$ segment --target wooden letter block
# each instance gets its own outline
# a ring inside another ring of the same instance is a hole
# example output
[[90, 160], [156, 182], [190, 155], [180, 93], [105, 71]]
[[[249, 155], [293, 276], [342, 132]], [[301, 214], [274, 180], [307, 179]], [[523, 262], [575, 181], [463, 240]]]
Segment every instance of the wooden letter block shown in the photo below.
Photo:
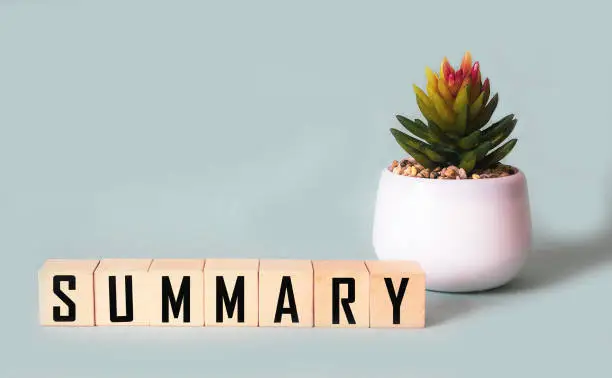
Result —
[[95, 326], [94, 305], [94, 272], [100, 260], [70, 260], [52, 259], [46, 261], [40, 269], [38, 273], [39, 297], [39, 319], [41, 326]]
[[205, 326], [258, 326], [258, 277], [259, 259], [207, 259], [204, 270], [205, 310]]
[[313, 327], [313, 268], [310, 260], [260, 260], [259, 275], [259, 326]]
[[154, 259], [149, 269], [150, 308], [149, 313], [151, 326], [204, 326], [204, 268], [205, 260], [199, 259]]
[[370, 321], [371, 327], [394, 327], [421, 328], [425, 327], [425, 300], [426, 296], [425, 285], [425, 274], [418, 263], [406, 261], [366, 261], [366, 265], [370, 273]]
[[334, 261], [328, 260], [313, 261], [314, 275], [314, 321], [315, 327], [369, 327], [369, 274], [364, 261], [338, 260]]
[[148, 286], [148, 270], [152, 260], [148, 259], [102, 259], [94, 274], [95, 302], [96, 326], [141, 326], [149, 324], [150, 293]]

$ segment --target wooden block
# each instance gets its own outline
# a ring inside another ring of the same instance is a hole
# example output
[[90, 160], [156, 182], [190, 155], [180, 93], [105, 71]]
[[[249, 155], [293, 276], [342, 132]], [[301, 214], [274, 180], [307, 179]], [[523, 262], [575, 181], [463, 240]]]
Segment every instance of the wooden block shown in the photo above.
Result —
[[260, 260], [259, 273], [259, 326], [313, 327], [313, 269], [311, 260]]
[[102, 259], [94, 274], [95, 302], [96, 326], [143, 326], [149, 324], [150, 295], [152, 291], [148, 289], [148, 270], [151, 264], [152, 259]]
[[149, 318], [151, 326], [204, 326], [204, 268], [205, 260], [201, 259], [154, 259], [149, 269], [149, 280], [150, 300]]
[[258, 277], [259, 259], [207, 259], [204, 270], [205, 312], [205, 326], [258, 326]]
[[94, 272], [100, 260], [74, 260], [50, 259], [45, 262], [38, 272], [39, 298], [39, 320], [42, 326], [95, 326], [94, 303]]
[[313, 261], [314, 275], [314, 327], [369, 327], [369, 274], [364, 261], [338, 260]]
[[370, 321], [371, 327], [397, 327], [420, 328], [425, 327], [425, 300], [426, 296], [425, 285], [425, 274], [418, 263], [407, 261], [366, 261], [366, 265], [370, 273]]

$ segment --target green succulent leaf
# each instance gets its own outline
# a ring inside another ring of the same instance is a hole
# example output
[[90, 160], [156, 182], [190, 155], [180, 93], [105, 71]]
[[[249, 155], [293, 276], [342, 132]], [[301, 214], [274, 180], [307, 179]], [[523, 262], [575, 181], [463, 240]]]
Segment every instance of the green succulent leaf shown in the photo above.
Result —
[[429, 119], [427, 123], [428, 125], [430, 130], [441, 138], [446, 140], [447, 141], [451, 142], [454, 140], [450, 137], [454, 134], [444, 130], [435, 122], [430, 120]]
[[[427, 107], [420, 98], [417, 97], [417, 104], [421, 113], [425, 119], [426, 118], [429, 121], [434, 122], [436, 121], [433, 116], [429, 111]], [[448, 125], [447, 125], [439, 125], [447, 129]]]
[[479, 161], [478, 166], [481, 168], [487, 168], [492, 166], [500, 161], [507, 156], [517, 143], [517, 139], [511, 139], [500, 147], [496, 149], [488, 155], [483, 158], [483, 159]]
[[406, 149], [406, 151], [411, 156], [420, 164], [429, 169], [434, 169], [437, 165], [437, 164], [433, 162], [424, 155], [416, 150], [412, 150], [409, 148]]
[[486, 154], [491, 148], [491, 141], [485, 141], [473, 149], [462, 154], [461, 158], [458, 165], [461, 168], [465, 169], [468, 174], [477, 166], [479, 162]]
[[418, 162], [425, 167], [431, 169], [435, 168], [438, 165], [434, 162], [424, 153], [418, 148], [415, 148], [413, 143], [408, 141], [405, 137], [411, 138], [410, 137], [395, 129], [391, 129], [391, 132], [402, 149], [403, 149]]
[[[436, 138], [440, 143], [450, 147], [454, 144], [454, 141], [450, 135], [442, 130], [436, 123], [432, 121], [428, 121], [428, 128], [430, 133], [432, 137]], [[427, 126], [420, 120], [416, 118], [415, 122], [420, 123], [424, 126]]]
[[474, 149], [475, 152], [477, 156], [477, 160], [480, 161], [484, 158], [487, 153], [493, 148], [492, 143], [489, 141], [484, 141], [484, 142]]
[[417, 137], [420, 138], [429, 144], [438, 145], [445, 147], [451, 147], [442, 141], [438, 136], [433, 134], [425, 123], [418, 119], [414, 120], [414, 121], [400, 115], [395, 116], [398, 120], [404, 127], [407, 130]]
[[477, 146], [481, 139], [481, 133], [479, 130], [475, 130], [470, 134], [462, 138], [457, 142], [457, 146], [462, 149], [467, 151], [472, 149]]
[[502, 143], [507, 138], [508, 138], [513, 131], [517, 122], [516, 118], [515, 120], [510, 121], [506, 126], [490, 139], [490, 140], [492, 144], [492, 148], [496, 147]]
[[456, 129], [458, 134], [461, 135], [465, 135], [466, 133], [468, 121], [469, 110], [469, 106], [467, 103], [466, 105], [462, 107], [460, 112], [457, 114], [456, 125]]
[[482, 131], [483, 137], [483, 139], [489, 139], [493, 137], [495, 135], [501, 130], [510, 122], [511, 122], [514, 117], [514, 114], [509, 114], [494, 123], [490, 126]]
[[473, 150], [463, 154], [463, 155], [459, 163], [459, 168], [462, 168], [468, 173], [472, 171], [476, 165], [477, 161], [477, 156], [476, 152]]
[[435, 149], [431, 146], [396, 129], [391, 129], [391, 132], [400, 146], [406, 150], [406, 152], [411, 153], [405, 148], [407, 147], [420, 153], [426, 156], [430, 160], [438, 163], [442, 163], [448, 160], [448, 156], [446, 156]]
[[471, 129], [470, 131], [480, 129], [488, 123], [492, 116], [498, 104], [499, 98], [497, 92], [491, 99], [488, 103], [475, 119], [470, 123]]
[[453, 143], [456, 143], [462, 136], [457, 133], [453, 132], [445, 132], [445, 133], [448, 137], [454, 141]]
[[401, 123], [404, 128], [416, 136], [422, 139], [428, 138], [428, 132], [427, 128], [420, 124], [418, 124], [411, 120], [401, 115], [396, 115], [397, 120]]
[[438, 146], [435, 146], [440, 153], [444, 154], [447, 158], [447, 159], [444, 163], [455, 165], [457, 164], [461, 157], [460, 153], [455, 149], [442, 148]]

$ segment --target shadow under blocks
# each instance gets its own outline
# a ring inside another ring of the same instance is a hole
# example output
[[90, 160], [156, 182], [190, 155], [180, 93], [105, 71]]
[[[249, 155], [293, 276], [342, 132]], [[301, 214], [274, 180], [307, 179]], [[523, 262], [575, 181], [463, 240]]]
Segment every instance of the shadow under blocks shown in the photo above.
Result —
[[44, 326], [104, 326], [281, 327], [374, 328], [425, 328], [425, 275], [418, 263], [407, 261], [229, 259], [118, 259], [84, 260], [50, 259], [45, 262], [38, 272], [40, 324]]

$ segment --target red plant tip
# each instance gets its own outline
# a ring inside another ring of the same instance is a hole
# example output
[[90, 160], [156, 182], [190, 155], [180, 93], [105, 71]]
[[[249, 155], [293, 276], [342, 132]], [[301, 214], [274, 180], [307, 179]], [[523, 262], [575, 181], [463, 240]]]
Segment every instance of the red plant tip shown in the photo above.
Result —
[[451, 72], [450, 71], [448, 75], [446, 75], [447, 79], [447, 84], [448, 82], [449, 87], [453, 87], [454, 86], [456, 82], [456, 78], [455, 73]]
[[460, 66], [463, 73], [467, 75], [470, 71], [472, 56], [471, 58], [471, 54], [469, 51], [465, 53]]
[[490, 90], [490, 85], [489, 80], [490, 79], [486, 78], [483, 84], [482, 90], [483, 92], [489, 90]]
[[477, 82], [479, 79], [479, 73], [480, 75], [479, 68], [479, 62], [475, 62], [473, 65], [471, 73], [471, 79], [473, 83]]
[[448, 60], [445, 59], [442, 66], [443, 70], [444, 77], [448, 80], [451, 74], [454, 74], [454, 70], [448, 61]]
[[464, 76], [464, 72], [460, 67], [455, 73], [455, 77], [454, 75], [455, 82], [463, 82]]

